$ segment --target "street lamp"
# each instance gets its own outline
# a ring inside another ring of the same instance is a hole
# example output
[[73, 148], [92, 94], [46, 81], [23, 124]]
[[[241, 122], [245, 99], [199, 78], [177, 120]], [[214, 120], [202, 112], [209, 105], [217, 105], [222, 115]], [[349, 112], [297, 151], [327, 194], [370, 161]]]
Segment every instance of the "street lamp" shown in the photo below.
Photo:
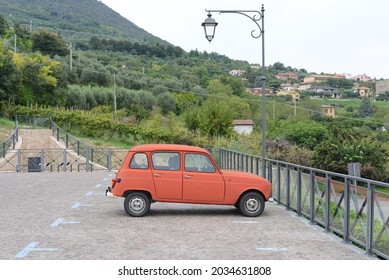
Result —
[[[262, 97], [262, 177], [266, 178], [266, 86], [265, 63], [265, 53], [264, 30], [264, 5], [262, 5], [261, 11], [251, 10], [205, 10], [208, 14], [206, 20], [201, 24], [204, 28], [206, 38], [210, 43], [213, 39], [215, 34], [215, 29], [218, 24], [212, 17], [212, 11], [221, 14], [226, 13], [239, 14], [244, 16], [250, 19], [255, 23], [259, 30], [259, 34], [255, 34], [255, 30], [251, 31], [251, 36], [255, 39], [262, 38], [262, 75], [261, 79], [262, 83], [262, 91], [261, 89]], [[261, 20], [261, 24], [259, 23]]]

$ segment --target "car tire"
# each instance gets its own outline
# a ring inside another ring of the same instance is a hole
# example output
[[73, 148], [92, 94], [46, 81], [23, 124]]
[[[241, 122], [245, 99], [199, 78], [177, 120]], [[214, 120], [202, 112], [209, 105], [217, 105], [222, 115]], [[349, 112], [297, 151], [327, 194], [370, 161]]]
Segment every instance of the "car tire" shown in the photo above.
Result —
[[260, 215], [261, 215], [264, 210], [265, 206], [265, 200], [262, 195], [256, 192], [249, 192], [242, 195], [242, 196], [239, 201], [239, 208], [238, 208], [244, 216], [252, 217], [256, 217]]
[[150, 197], [146, 194], [142, 192], [132, 192], [127, 195], [124, 201], [124, 208], [128, 215], [135, 217], [141, 217], [146, 215], [149, 211], [151, 203]]

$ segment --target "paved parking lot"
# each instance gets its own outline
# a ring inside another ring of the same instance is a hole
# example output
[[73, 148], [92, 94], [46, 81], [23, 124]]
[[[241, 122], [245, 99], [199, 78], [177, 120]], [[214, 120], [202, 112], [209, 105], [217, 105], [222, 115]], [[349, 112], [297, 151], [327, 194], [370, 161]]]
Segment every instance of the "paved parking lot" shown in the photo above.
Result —
[[319, 227], [310, 225], [303, 219], [277, 205], [267, 202], [264, 213], [259, 218], [249, 218], [241, 216], [235, 207], [155, 203], [151, 207], [150, 215], [142, 218], [133, 218], [127, 215], [123, 208], [123, 199], [113, 199], [104, 196], [104, 192], [112, 177], [113, 173], [97, 172], [89, 173], [0, 173], [0, 203], [2, 210], [0, 214], [0, 260], [24, 259], [29, 260], [120, 260], [126, 259], [147, 260], [165, 259], [190, 260], [205, 260], [209, 259], [232, 260], [260, 259], [265, 260], [365, 260], [370, 259], [364, 252], [351, 245], [345, 244]]

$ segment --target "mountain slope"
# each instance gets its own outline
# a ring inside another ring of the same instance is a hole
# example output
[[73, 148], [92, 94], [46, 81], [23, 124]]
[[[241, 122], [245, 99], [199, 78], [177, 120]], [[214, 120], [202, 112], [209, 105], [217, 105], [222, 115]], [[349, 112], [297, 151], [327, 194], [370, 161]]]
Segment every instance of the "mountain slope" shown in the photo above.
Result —
[[149, 42], [153, 43], [157, 42], [166, 45], [168, 43], [154, 36], [123, 17], [119, 14], [111, 9], [101, 2], [96, 0], [15, 0], [11, 1], [7, 0], [0, 0], [0, 13], [8, 20], [11, 25], [14, 21], [27, 28], [29, 28], [31, 21], [33, 30], [37, 29], [46, 28], [56, 31], [66, 38], [88, 40], [93, 36], [108, 38], [124, 39], [139, 42]]

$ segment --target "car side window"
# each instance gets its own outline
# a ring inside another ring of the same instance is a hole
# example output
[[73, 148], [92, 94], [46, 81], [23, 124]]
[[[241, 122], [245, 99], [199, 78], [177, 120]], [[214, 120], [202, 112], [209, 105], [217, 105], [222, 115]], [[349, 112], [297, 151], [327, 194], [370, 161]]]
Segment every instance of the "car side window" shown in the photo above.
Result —
[[207, 156], [203, 154], [187, 153], [185, 156], [185, 171], [194, 172], [198, 172], [213, 173], [217, 170], [211, 161]]
[[171, 170], [176, 171], [180, 170], [181, 161], [179, 153], [171, 152], [157, 152], [152, 155], [152, 159], [153, 167], [156, 170]]
[[144, 153], [138, 153], [134, 154], [131, 160], [130, 164], [130, 168], [135, 169], [148, 169], [148, 162], [147, 155]]

